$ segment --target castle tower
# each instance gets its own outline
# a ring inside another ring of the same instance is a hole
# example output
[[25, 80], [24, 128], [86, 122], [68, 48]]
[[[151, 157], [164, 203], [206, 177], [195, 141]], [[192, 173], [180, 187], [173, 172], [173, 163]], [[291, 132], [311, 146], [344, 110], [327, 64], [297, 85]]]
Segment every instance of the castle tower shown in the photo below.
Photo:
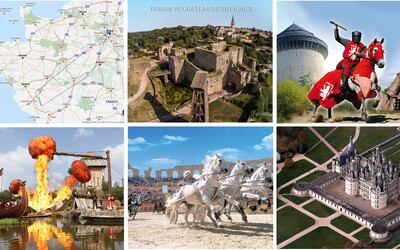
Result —
[[384, 177], [382, 173], [378, 172], [375, 178], [374, 186], [372, 187], [371, 192], [371, 207], [375, 209], [382, 209], [386, 207], [388, 198], [386, 185]]
[[358, 194], [359, 188], [359, 178], [357, 168], [355, 165], [355, 161], [354, 158], [350, 164], [351, 164], [350, 170], [346, 173], [345, 182], [345, 192], [346, 194], [354, 196]]
[[277, 81], [278, 83], [284, 80], [292, 80], [299, 81], [301, 76], [302, 77], [309, 74], [314, 82], [318, 80], [326, 73], [325, 66], [325, 60], [328, 55], [328, 48], [325, 42], [318, 38], [312, 33], [293, 23], [293, 24], [278, 35], [277, 40]]
[[235, 23], [234, 16], [232, 16], [231, 25], [231, 29], [233, 34], [235, 31]]

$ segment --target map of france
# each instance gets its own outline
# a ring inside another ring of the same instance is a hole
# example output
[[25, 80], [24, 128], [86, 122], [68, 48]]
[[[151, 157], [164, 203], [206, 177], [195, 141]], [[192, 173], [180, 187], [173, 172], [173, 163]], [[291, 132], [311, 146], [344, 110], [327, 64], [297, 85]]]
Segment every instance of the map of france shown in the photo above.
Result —
[[[0, 76], [5, 81], [0, 83], [8, 85], [16, 92], [13, 98], [18, 105], [21, 111], [28, 114], [28, 119], [35, 123], [116, 123], [123, 122], [124, 118], [124, 30], [123, 26], [124, 8], [124, 1], [82, 1], [75, 0], [65, 3], [62, 8], [57, 10], [60, 15], [56, 19], [35, 15], [36, 2], [18, 2], [19, 13], [24, 25], [24, 40], [17, 37], [0, 41]], [[7, 8], [7, 2], [1, 2], [0, 15], [7, 15], [13, 8]], [[8, 117], [8, 122], [13, 122], [13, 117]], [[9, 23], [1, 25], [12, 25]]]

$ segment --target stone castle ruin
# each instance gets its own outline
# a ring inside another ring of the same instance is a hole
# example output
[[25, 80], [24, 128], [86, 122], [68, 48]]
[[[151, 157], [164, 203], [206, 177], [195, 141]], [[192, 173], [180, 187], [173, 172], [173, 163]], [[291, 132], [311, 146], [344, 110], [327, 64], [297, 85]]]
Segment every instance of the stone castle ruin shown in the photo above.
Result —
[[243, 55], [244, 49], [241, 47], [228, 45], [223, 41], [215, 43], [211, 43], [208, 45], [196, 47], [194, 54], [194, 60], [188, 60], [185, 48], [172, 48], [168, 57], [169, 61], [169, 70], [171, 73], [170, 77], [173, 83], [181, 83], [186, 80], [192, 85], [199, 86], [206, 86], [207, 92], [208, 94], [219, 93], [225, 90], [236, 93], [243, 89], [246, 84], [250, 82], [251, 78], [251, 69], [243, 65]]

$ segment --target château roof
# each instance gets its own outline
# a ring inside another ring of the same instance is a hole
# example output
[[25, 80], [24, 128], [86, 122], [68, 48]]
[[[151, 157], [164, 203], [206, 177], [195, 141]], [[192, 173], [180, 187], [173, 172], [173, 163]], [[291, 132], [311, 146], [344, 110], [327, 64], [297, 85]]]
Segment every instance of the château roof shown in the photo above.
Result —
[[346, 160], [352, 158], [350, 157], [354, 157], [356, 154], [356, 149], [354, 144], [352, 140], [352, 139], [351, 135], [349, 139], [349, 143], [346, 148], [346, 149], [339, 157], [339, 166], [344, 166], [342, 165], [346, 164]]
[[290, 49], [299, 49], [303, 48], [312, 49], [317, 51], [323, 55], [326, 60], [328, 53], [328, 47], [326, 43], [317, 37], [312, 33], [294, 23], [283, 31], [277, 36], [278, 51]]

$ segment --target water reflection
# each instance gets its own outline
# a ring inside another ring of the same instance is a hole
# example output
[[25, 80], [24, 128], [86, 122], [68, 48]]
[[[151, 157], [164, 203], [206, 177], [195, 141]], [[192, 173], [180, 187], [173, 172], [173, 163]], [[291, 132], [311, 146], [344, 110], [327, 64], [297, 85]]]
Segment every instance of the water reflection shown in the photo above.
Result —
[[121, 250], [125, 247], [123, 243], [124, 239], [123, 226], [81, 225], [77, 222], [61, 219], [42, 218], [40, 219], [28, 219], [28, 225], [8, 227], [0, 227], [0, 249], [10, 249], [14, 250], [27, 249], [37, 249], [41, 250], [54, 249], [65, 249], [69, 250], [78, 249], [102, 249]]

